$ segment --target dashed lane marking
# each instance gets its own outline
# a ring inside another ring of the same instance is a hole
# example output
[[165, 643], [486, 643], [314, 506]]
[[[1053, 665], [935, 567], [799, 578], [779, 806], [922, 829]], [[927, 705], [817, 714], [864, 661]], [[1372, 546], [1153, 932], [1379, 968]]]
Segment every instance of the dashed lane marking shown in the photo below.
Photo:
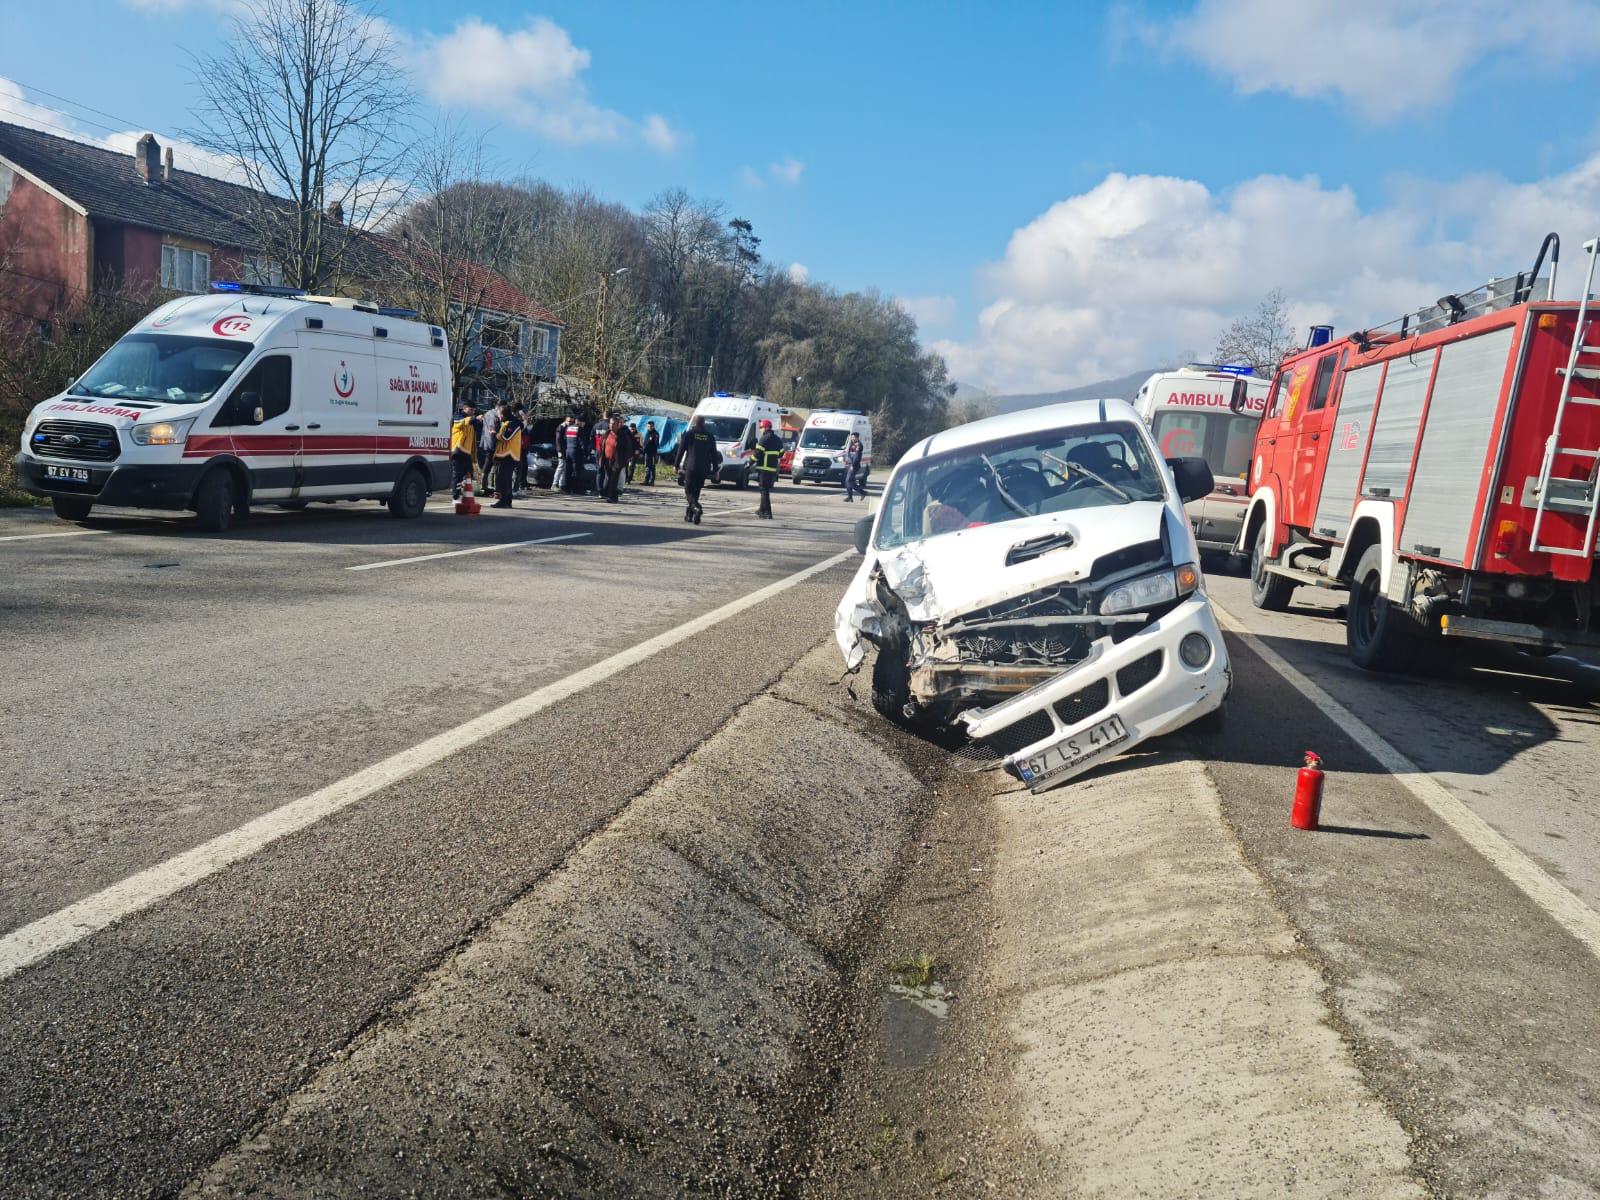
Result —
[[0, 939], [0, 980], [5, 978], [258, 852], [262, 849], [527, 718], [856, 556], [853, 548], [837, 554], [614, 655], [254, 819], [241, 826], [25, 926]]
[[1211, 603], [1222, 625], [1351, 737], [1403, 787], [1462, 838], [1493, 867], [1584, 945], [1589, 952], [1600, 959], [1600, 916], [1559, 883], [1425, 771], [1259, 639], [1213, 598]]
[[100, 529], [60, 531], [41, 533], [0, 536], [0, 542], [11, 542], [16, 541], [93, 535], [110, 533], [110, 530]]
[[592, 532], [579, 532], [515, 542], [473, 547], [460, 550], [423, 555], [346, 567], [347, 571], [363, 571], [472, 554], [484, 553], [534, 545], [566, 541], [592, 536]]

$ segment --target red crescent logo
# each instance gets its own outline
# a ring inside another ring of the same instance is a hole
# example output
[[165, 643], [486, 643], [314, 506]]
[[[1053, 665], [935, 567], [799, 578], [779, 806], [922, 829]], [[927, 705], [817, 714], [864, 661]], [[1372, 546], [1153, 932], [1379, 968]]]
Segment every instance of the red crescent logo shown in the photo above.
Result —
[[345, 362], [341, 361], [340, 370], [334, 377], [334, 389], [341, 398], [347, 398], [351, 396], [354, 390], [355, 384], [354, 378], [347, 369]]
[[253, 324], [248, 316], [232, 315], [219, 318], [212, 326], [213, 332], [220, 336], [227, 337], [239, 336], [249, 332]]

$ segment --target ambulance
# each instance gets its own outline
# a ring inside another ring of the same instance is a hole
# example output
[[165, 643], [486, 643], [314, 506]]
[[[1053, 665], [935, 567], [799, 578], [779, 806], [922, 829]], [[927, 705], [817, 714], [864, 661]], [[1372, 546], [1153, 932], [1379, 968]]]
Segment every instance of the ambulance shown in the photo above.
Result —
[[864, 450], [861, 479], [863, 487], [869, 474], [872, 461], [872, 432], [870, 418], [859, 410], [815, 410], [807, 421], [799, 440], [791, 470], [791, 481], [797, 485], [805, 481], [817, 483], [836, 482], [843, 486], [845, 475], [845, 450], [851, 433], [859, 433]]
[[708, 429], [716, 440], [721, 456], [721, 463], [715, 477], [716, 482], [745, 487], [753, 476], [751, 457], [760, 432], [760, 420], [770, 420], [775, 430], [788, 410], [759, 396], [719, 391], [699, 401], [694, 411], [694, 416], [703, 416]]
[[1215, 490], [1209, 495], [1185, 506], [1197, 541], [1203, 552], [1231, 553], [1247, 508], [1247, 475], [1260, 418], [1264, 412], [1270, 380], [1254, 377], [1249, 368], [1195, 363], [1172, 371], [1156, 372], [1141, 386], [1132, 403], [1152, 432], [1164, 457], [1202, 457], [1212, 468]]
[[50, 499], [59, 518], [82, 521], [96, 505], [194, 511], [200, 529], [219, 533], [256, 503], [300, 508], [310, 501], [377, 500], [395, 517], [418, 517], [431, 491], [448, 487], [452, 391], [444, 330], [410, 319], [415, 313], [342, 298], [310, 296], [295, 289], [216, 283], [218, 294], [189, 296], [166, 303], [144, 318], [60, 394], [34, 407], [25, 424], [15, 470], [29, 492]]

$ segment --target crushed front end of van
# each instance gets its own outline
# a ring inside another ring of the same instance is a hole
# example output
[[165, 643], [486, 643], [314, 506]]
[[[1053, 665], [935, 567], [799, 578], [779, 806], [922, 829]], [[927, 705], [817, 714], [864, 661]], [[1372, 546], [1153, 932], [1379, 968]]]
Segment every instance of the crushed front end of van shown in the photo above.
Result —
[[1179, 498], [1140, 424], [1118, 409], [1088, 403], [994, 419], [935, 437], [919, 456], [914, 448], [891, 478], [864, 562], [836, 614], [836, 635], [848, 667], [859, 668], [873, 644], [873, 703], [892, 718], [958, 728], [1036, 790], [1065, 781], [1109, 756], [1220, 709], [1232, 681], [1226, 651], [1203, 588], [1194, 541]]

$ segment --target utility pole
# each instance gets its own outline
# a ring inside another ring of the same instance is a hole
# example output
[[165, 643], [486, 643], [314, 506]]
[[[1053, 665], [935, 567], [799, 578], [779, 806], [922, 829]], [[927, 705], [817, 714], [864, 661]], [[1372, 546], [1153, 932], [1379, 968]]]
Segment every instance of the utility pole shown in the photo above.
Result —
[[602, 412], [608, 407], [611, 401], [608, 365], [607, 361], [608, 351], [606, 325], [606, 310], [610, 278], [626, 272], [629, 268], [623, 267], [612, 271], [599, 273], [593, 355], [594, 359], [592, 387], [593, 393]]

